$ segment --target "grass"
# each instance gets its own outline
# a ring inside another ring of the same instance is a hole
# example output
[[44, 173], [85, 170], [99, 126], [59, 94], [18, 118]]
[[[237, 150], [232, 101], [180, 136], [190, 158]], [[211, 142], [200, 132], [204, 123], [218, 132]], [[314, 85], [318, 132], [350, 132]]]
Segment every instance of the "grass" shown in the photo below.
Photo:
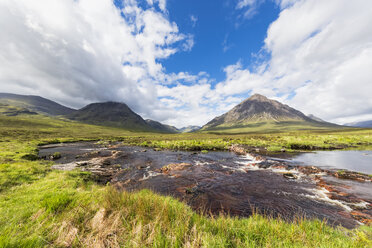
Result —
[[208, 128], [202, 130], [207, 133], [226, 134], [236, 134], [255, 133], [260, 132], [271, 133], [296, 131], [311, 130], [319, 130], [340, 129], [343, 127], [328, 123], [320, 123], [304, 121], [288, 120], [282, 120], [280, 121], [252, 121], [245, 123], [230, 125], [232, 124], [226, 124], [215, 127]]
[[363, 130], [338, 133], [303, 133], [299, 138], [295, 133], [274, 134], [266, 135], [262, 134], [234, 136], [197, 133], [197, 134], [172, 135], [143, 133], [133, 133], [126, 130], [89, 125], [37, 115], [8, 117], [0, 115], [0, 247], [371, 247], [372, 227], [366, 226], [353, 230], [329, 227], [319, 220], [298, 220], [292, 223], [259, 215], [241, 219], [227, 216], [206, 216], [194, 212], [185, 204], [171, 197], [160, 196], [148, 190], [133, 193], [116, 191], [113, 187], [98, 185], [91, 180], [89, 173], [77, 171], [68, 172], [50, 170], [51, 162], [35, 159], [37, 154], [37, 145], [41, 143], [66, 142], [81, 140], [120, 140], [127, 143], [176, 149], [198, 149], [202, 150], [225, 149], [227, 145], [235, 142], [259, 147], [289, 146], [310, 139], [308, 144], [314, 145], [325, 144], [370, 144], [371, 131]]
[[347, 148], [368, 149], [372, 149], [372, 129], [343, 129], [341, 130], [331, 130], [325, 131], [319, 130], [315, 131], [313, 130], [285, 132], [279, 133], [258, 133], [234, 135], [232, 134], [216, 134], [202, 133], [180, 134], [155, 136], [151, 135], [126, 137], [123, 141], [130, 145], [137, 145], [149, 147], [154, 147], [166, 149], [199, 150], [225, 150], [233, 144], [245, 145], [254, 148], [265, 148], [270, 151], [279, 151], [284, 147], [287, 151], [304, 150], [321, 150]]

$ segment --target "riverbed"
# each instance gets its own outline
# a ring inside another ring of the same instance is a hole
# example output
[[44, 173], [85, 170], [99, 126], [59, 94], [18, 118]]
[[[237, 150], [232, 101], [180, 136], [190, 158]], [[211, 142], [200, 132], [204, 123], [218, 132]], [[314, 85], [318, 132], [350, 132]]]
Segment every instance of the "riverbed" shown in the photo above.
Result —
[[372, 191], [370, 180], [346, 180], [334, 177], [325, 170], [293, 160], [289, 162], [251, 154], [238, 155], [232, 152], [210, 152], [206, 153], [196, 152], [177, 151], [125, 146], [119, 143], [115, 143], [102, 145], [91, 142], [60, 144], [41, 147], [39, 155], [46, 159], [53, 159], [53, 155], [57, 152], [61, 154], [61, 158], [56, 159], [53, 168], [61, 170], [71, 170], [78, 169], [92, 172], [98, 182], [105, 183], [109, 182], [120, 190], [135, 191], [143, 189], [150, 189], [162, 195], [170, 195], [190, 205], [194, 210], [206, 213], [218, 214], [222, 212], [234, 216], [248, 217], [254, 212], [281, 218], [291, 221], [297, 218], [317, 218], [323, 220], [332, 225], [341, 225], [348, 228], [352, 228], [364, 223], [370, 223], [372, 212]]

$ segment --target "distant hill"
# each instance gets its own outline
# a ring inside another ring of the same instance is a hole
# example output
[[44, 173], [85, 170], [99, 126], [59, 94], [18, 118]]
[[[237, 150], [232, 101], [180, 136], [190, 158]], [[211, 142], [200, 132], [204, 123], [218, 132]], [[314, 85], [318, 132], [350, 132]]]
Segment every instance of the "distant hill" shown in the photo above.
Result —
[[313, 120], [320, 122], [325, 122], [325, 121], [318, 117], [314, 115], [310, 114], [306, 117], [308, 117]]
[[77, 110], [69, 108], [50, 100], [38, 96], [26, 95], [21, 95], [6, 93], [0, 93], [0, 114], [10, 116], [14, 116], [22, 114], [34, 115], [41, 114], [52, 116], [61, 116], [73, 120], [96, 125], [118, 127], [136, 131], [146, 131], [168, 133], [175, 133], [179, 132], [178, 129], [172, 126], [166, 125], [156, 121], [150, 120], [145, 121], [142, 117], [134, 112], [124, 103], [112, 102], [96, 103], [90, 104], [81, 109]]
[[199, 126], [193, 126], [189, 125], [191, 126], [184, 127], [178, 130], [183, 133], [193, 132], [198, 130], [202, 128]]
[[36, 112], [52, 116], [67, 115], [71, 114], [77, 110], [66, 107], [55, 102], [44, 98], [39, 96], [25, 95], [21, 95], [6, 93], [0, 93], [0, 103], [5, 104], [12, 106], [26, 109], [33, 112]]
[[93, 103], [86, 106], [69, 115], [65, 116], [69, 119], [91, 124], [109, 126], [124, 128], [132, 130], [151, 131], [152, 129], [148, 124], [142, 117], [131, 110], [127, 105], [123, 103], [113, 102], [105, 102], [101, 103]]
[[353, 122], [353, 123], [344, 124], [347, 126], [357, 127], [366, 128], [372, 128], [372, 120], [368, 120], [370, 121]]
[[172, 133], [178, 133], [180, 132], [176, 127], [164, 124], [161, 123], [153, 120], [147, 119], [146, 118], [146, 123], [154, 129], [161, 132]]
[[313, 119], [308, 117], [301, 112], [277, 101], [269, 99], [267, 97], [257, 94], [256, 94], [242, 102], [226, 113], [220, 116], [215, 118], [203, 126], [202, 130], [216, 130], [241, 129], [246, 132], [250, 128], [253, 130], [263, 130], [267, 129], [276, 130], [281, 130], [302, 129], [339, 127], [338, 125]]

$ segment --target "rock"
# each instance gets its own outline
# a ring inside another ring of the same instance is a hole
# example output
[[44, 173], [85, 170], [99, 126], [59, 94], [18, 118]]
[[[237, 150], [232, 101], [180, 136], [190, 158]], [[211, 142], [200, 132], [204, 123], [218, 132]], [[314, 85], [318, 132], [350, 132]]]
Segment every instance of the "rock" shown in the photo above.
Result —
[[195, 186], [191, 188], [186, 188], [185, 193], [188, 194], [192, 194], [196, 193], [198, 188], [196, 187], [198, 186]]
[[279, 151], [284, 152], [286, 152], [286, 150], [287, 149], [283, 148]]
[[352, 211], [351, 214], [353, 217], [354, 218], [360, 222], [364, 223], [364, 224], [368, 225], [372, 223], [372, 216], [369, 215], [358, 211]]
[[233, 152], [238, 155], [246, 155], [247, 152], [246, 152], [244, 148], [236, 145], [233, 145], [229, 147], [229, 150]]
[[284, 177], [287, 179], [291, 179], [292, 180], [297, 179], [297, 176], [292, 173], [284, 173], [283, 176]]
[[127, 179], [123, 184], [125, 185], [132, 184], [136, 182], [134, 179]]
[[60, 152], [56, 152], [50, 156], [51, 161], [52, 160], [56, 160], [61, 158], [61, 153]]
[[264, 161], [258, 164], [258, 166], [259, 168], [268, 169], [271, 165], [272, 164], [266, 161]]
[[169, 164], [165, 166], [164, 166], [159, 170], [163, 173], [170, 173], [168, 172], [173, 171], [177, 170], [177, 171], [186, 169], [192, 167], [192, 164], [186, 163], [172, 163], [174, 164]]
[[185, 191], [186, 194], [197, 195], [201, 193], [203, 193], [203, 191], [197, 186], [199, 185], [193, 185], [195, 186], [190, 187], [192, 186], [186, 188]]
[[372, 179], [367, 175], [356, 172], [347, 171], [343, 170], [335, 172], [334, 171], [333, 176], [334, 176], [341, 179], [355, 180], [360, 181], [372, 181]]
[[299, 170], [303, 173], [307, 175], [312, 174], [317, 174], [323, 172], [323, 170], [317, 167], [313, 166], [308, 166], [302, 167], [303, 166], [299, 167]]

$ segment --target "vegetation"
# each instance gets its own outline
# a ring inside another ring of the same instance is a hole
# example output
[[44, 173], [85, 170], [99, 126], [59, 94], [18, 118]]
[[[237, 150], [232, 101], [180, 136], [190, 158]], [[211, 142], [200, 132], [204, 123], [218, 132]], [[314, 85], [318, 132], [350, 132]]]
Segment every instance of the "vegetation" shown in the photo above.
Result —
[[205, 133], [195, 133], [176, 135], [164, 135], [158, 136], [150, 135], [126, 137], [123, 141], [128, 144], [167, 149], [200, 150], [225, 150], [233, 144], [245, 145], [254, 148], [265, 148], [270, 151], [279, 151], [284, 148], [288, 151], [299, 150], [321, 150], [347, 148], [364, 149], [371, 149], [372, 143], [372, 129], [343, 129], [339, 130], [296, 131], [279, 133], [253, 133], [236, 135], [230, 134], [221, 134], [221, 135]]
[[206, 216], [194, 212], [186, 205], [170, 197], [160, 196], [147, 190], [133, 193], [119, 192], [110, 186], [97, 185], [90, 178], [90, 173], [76, 171], [69, 172], [50, 170], [51, 162], [37, 159], [37, 145], [42, 144], [83, 140], [118, 140], [131, 144], [177, 149], [198, 149], [202, 150], [225, 149], [229, 144], [236, 143], [268, 148], [287, 147], [296, 144], [324, 147], [343, 145], [371, 144], [371, 131], [365, 130], [325, 133], [290, 133], [278, 134], [222, 135], [198, 133], [194, 134], [158, 135], [147, 133], [133, 133], [122, 129], [101, 127], [37, 115], [20, 115], [9, 117], [0, 115], [0, 247], [88, 247], [92, 246], [121, 247], [301, 247], [371, 247], [372, 227], [366, 226], [353, 230], [330, 227], [317, 220], [310, 221], [299, 219], [291, 224], [279, 219], [272, 219], [259, 215], [241, 219], [227, 216]]
[[251, 121], [243, 124], [233, 125], [222, 125], [206, 129], [203, 131], [210, 133], [222, 134], [225, 133], [234, 134], [255, 133], [260, 132], [271, 133], [295, 131], [312, 130], [329, 130], [330, 128], [337, 129], [342, 128], [341, 126], [337, 126], [332, 124], [326, 124], [314, 122], [294, 120], [272, 121], [268, 120], [266, 121]]

